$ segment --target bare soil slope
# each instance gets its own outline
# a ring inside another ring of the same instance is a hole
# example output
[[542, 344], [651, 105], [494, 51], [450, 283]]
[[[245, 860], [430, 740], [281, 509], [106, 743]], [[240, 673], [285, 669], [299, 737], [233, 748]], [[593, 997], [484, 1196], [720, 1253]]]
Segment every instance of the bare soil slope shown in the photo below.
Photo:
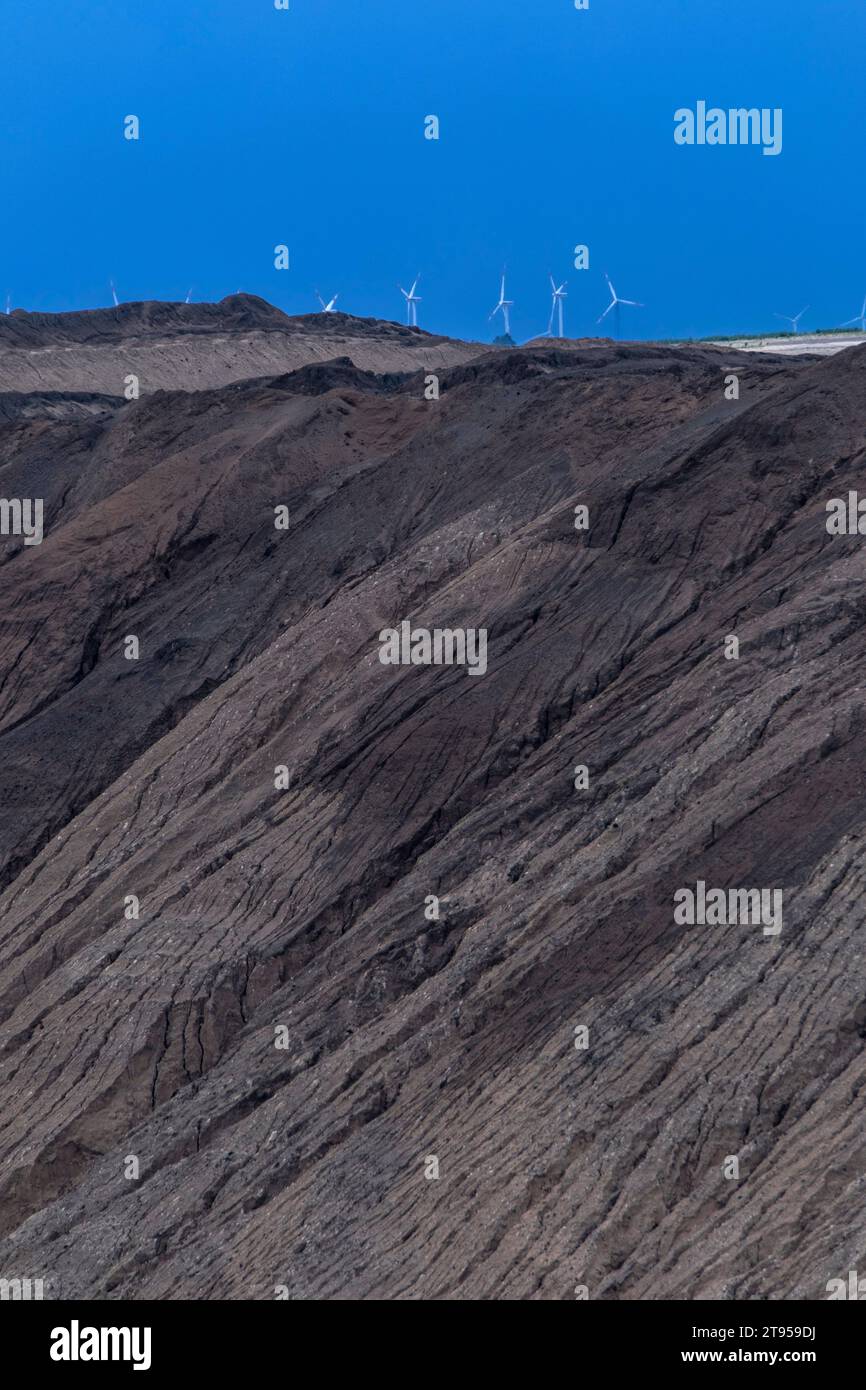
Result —
[[[1, 838], [5, 867], [0, 926], [0, 1271], [46, 1278], [52, 1296], [107, 1298], [328, 1298], [568, 1299], [584, 1284], [593, 1298], [823, 1298], [826, 1280], [858, 1266], [866, 1240], [861, 1092], [866, 1082], [864, 680], [864, 539], [826, 534], [824, 503], [863, 482], [866, 350], [816, 362], [743, 357], [740, 400], [723, 396], [729, 350], [601, 345], [494, 352], [443, 370], [441, 400], [429, 401], [412, 354], [385, 377], [340, 360], [208, 390], [161, 390], [136, 402], [46, 397], [0, 414], [0, 491], [46, 497], [44, 544], [5, 539], [0, 657]], [[406, 618], [416, 626], [487, 629], [489, 669], [381, 665], [378, 632]], [[675, 925], [672, 895], [694, 883], [784, 890], [784, 927]], [[728, 635], [740, 639], [739, 661], [723, 658]], [[139, 637], [139, 660], [124, 659], [126, 636]], [[289, 506], [289, 530], [274, 528], [277, 505]], [[574, 789], [576, 765], [589, 768], [589, 789]], [[589, 530], [574, 529], [578, 506], [589, 506]]]
[[251, 377], [289, 371], [308, 363], [346, 356], [361, 369], [382, 372], [424, 368], [431, 370], [467, 360], [485, 349], [481, 344], [468, 344], [392, 323], [335, 313], [291, 317], [256, 296], [238, 294], [216, 304], [147, 302], [69, 314], [29, 313], [19, 310], [0, 318], [0, 392], [94, 392], [123, 396], [128, 375], [137, 376], [141, 394], [182, 386], [189, 391], [210, 388]]

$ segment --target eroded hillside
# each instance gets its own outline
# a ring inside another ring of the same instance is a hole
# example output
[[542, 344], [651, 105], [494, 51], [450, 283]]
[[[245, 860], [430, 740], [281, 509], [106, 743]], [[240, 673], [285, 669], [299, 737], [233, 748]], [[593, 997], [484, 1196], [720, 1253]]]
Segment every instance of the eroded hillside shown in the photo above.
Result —
[[[0, 411], [0, 489], [45, 498], [43, 544], [3, 538], [0, 715], [4, 889], [0, 902], [0, 1267], [46, 1279], [55, 1298], [348, 1298], [567, 1299], [583, 1284], [593, 1298], [821, 1298], [827, 1279], [856, 1266], [866, 1238], [859, 1092], [866, 1081], [866, 987], [861, 954], [866, 787], [861, 767], [866, 646], [863, 537], [827, 534], [825, 503], [863, 482], [866, 352], [785, 361], [707, 349], [603, 345], [490, 352], [440, 369], [438, 400], [427, 399], [425, 362], [371, 333], [371, 371], [349, 351], [229, 385], [184, 380], [127, 403], [104, 380], [54, 378]], [[771, 888], [784, 893], [784, 926], [677, 924], [673, 894], [699, 880], [721, 888]], [[378, 634], [407, 620], [415, 627], [486, 631], [485, 674], [456, 665], [383, 666]], [[740, 371], [740, 398], [725, 397], [729, 371]]]

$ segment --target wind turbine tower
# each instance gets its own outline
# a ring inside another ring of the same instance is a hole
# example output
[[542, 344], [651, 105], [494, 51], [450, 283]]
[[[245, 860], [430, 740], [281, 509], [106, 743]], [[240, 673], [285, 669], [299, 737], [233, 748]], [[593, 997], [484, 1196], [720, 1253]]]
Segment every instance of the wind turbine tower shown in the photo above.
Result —
[[406, 302], [407, 314], [407, 325], [417, 327], [417, 303], [421, 301], [421, 297], [417, 296], [415, 292], [420, 276], [420, 271], [416, 277], [408, 293], [402, 286], [398, 286]]
[[549, 277], [552, 291], [552, 302], [550, 319], [546, 336], [550, 337], [554, 318], [558, 307], [559, 328], [558, 337], [563, 339], [564, 335], [563, 312], [563, 300], [567, 295], [565, 289], [566, 281], [557, 287], [551, 273]]
[[636, 301], [632, 301], [618, 297], [610, 279], [605, 271], [605, 277], [611, 296], [611, 300], [607, 307], [597, 321], [599, 324], [603, 320], [612, 309], [616, 309], [616, 315], [615, 320], [618, 333], [619, 327], [619, 305], [627, 305], [633, 307], [646, 307], [640, 302]]
[[510, 336], [510, 317], [509, 312], [514, 302], [505, 298], [505, 294], [506, 278], [504, 270], [501, 277], [501, 283], [499, 299], [489, 316], [489, 320], [493, 319], [497, 312], [502, 312], [505, 334]]
[[774, 316], [789, 322], [792, 326], [791, 331], [795, 334], [799, 332], [799, 321], [810, 306], [807, 306], [803, 309], [795, 316], [789, 316], [777, 313]]

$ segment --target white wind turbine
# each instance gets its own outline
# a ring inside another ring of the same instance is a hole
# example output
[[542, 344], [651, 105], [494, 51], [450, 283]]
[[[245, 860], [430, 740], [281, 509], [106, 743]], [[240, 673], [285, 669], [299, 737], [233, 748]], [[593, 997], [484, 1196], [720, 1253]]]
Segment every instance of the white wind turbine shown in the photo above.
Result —
[[558, 306], [559, 322], [559, 338], [564, 338], [563, 315], [563, 300], [567, 295], [565, 289], [566, 281], [557, 288], [551, 273], [549, 277], [552, 291], [552, 302], [550, 319], [546, 336], [550, 337], [553, 324], [553, 320]]
[[5, 312], [7, 316], [11, 314], [11, 295], [7, 292], [6, 301], [6, 307]]
[[189, 290], [185, 299], [184, 303], [188, 305], [191, 301], [191, 297], [194, 286], [191, 286]]
[[791, 331], [795, 334], [799, 332], [798, 324], [800, 319], [810, 306], [807, 306], [803, 309], [795, 316], [788, 316], [783, 314], [775, 313], [774, 316], [789, 322], [792, 326]]
[[329, 313], [336, 312], [335, 307], [334, 307], [339, 296], [336, 294], [326, 303], [318, 291], [316, 289], [316, 296], [321, 306], [322, 312]]
[[864, 299], [860, 314], [845, 323], [841, 326], [848, 326], [855, 323], [859, 323], [861, 331], [866, 331], [866, 295]]
[[119, 302], [116, 291], [114, 282], [111, 279], [110, 285], [113, 297], [114, 306], [117, 307], [119, 306]]
[[[620, 305], [628, 305], [634, 307], [646, 307], [640, 302], [627, 300], [618, 297], [610, 279], [605, 271], [605, 276], [611, 295], [611, 301], [597, 321], [599, 323], [603, 320], [612, 309], [616, 308]], [[619, 318], [617, 312], [617, 324]]]
[[417, 303], [421, 301], [421, 297], [417, 296], [415, 292], [420, 276], [420, 271], [416, 276], [414, 281], [408, 293], [402, 286], [397, 285], [406, 301], [407, 315], [407, 324], [410, 326], [417, 326]]
[[505, 299], [505, 292], [506, 278], [504, 270], [501, 277], [501, 283], [499, 299], [489, 316], [489, 320], [493, 319], [497, 312], [502, 312], [505, 330], [505, 334], [510, 336], [510, 325], [509, 310], [513, 305], [513, 301]]

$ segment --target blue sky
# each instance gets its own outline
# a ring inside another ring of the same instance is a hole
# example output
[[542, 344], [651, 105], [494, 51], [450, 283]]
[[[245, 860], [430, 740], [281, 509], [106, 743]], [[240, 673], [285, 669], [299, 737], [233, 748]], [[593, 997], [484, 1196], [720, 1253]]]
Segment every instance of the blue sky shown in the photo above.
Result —
[[[513, 333], [519, 341], [544, 330], [549, 314], [548, 270], [567, 281], [566, 333], [591, 333], [606, 302], [605, 269], [621, 296], [646, 302], [645, 310], [623, 310], [623, 335], [646, 338], [772, 330], [774, 310], [791, 314], [811, 303], [802, 327], [831, 326], [857, 313], [866, 290], [863, 186], [865, 6], [861, 0], [591, 0], [588, 11], [575, 11], [573, 0], [292, 0], [286, 13], [269, 0], [2, 0], [0, 295], [27, 309], [64, 310], [106, 304], [112, 275], [123, 300], [196, 298], [217, 299], [242, 287], [293, 313], [312, 311], [316, 286], [348, 312], [403, 319], [397, 280], [405, 284], [421, 269], [419, 324], [433, 331], [489, 340], [500, 269], [508, 263]], [[673, 111], [701, 100], [718, 106], [783, 108], [783, 153], [766, 158], [757, 147], [677, 147]], [[590, 246], [590, 270], [573, 269], [573, 246]], [[122, 138], [128, 113], [142, 121], [138, 143]], [[291, 268], [274, 270], [275, 244], [290, 246]], [[424, 140], [424, 116], [439, 116], [440, 140]]]

